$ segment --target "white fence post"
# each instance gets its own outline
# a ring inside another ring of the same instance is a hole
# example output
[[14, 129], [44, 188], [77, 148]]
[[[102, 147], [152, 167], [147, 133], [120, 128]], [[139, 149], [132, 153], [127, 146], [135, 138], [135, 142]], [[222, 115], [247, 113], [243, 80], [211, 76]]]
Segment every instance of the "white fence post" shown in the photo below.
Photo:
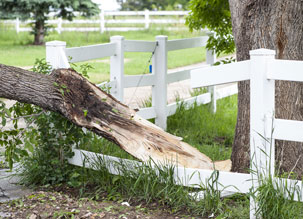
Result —
[[61, 34], [62, 28], [62, 18], [60, 17], [56, 20], [58, 20], [57, 29], [58, 34]]
[[110, 38], [110, 42], [112, 43], [116, 43], [116, 52], [114, 56], [111, 56], [110, 61], [110, 80], [112, 81], [116, 81], [116, 92], [112, 93], [114, 97], [118, 99], [119, 101], [123, 102], [124, 94], [124, 37], [122, 36], [114, 36]]
[[[254, 190], [258, 185], [256, 173], [265, 177], [270, 174], [274, 175], [274, 162], [275, 158], [273, 145], [270, 145], [265, 139], [266, 134], [265, 121], [267, 114], [273, 116], [275, 104], [275, 80], [267, 80], [267, 65], [269, 60], [273, 60], [275, 55], [275, 51], [266, 49], [260, 49], [256, 50], [250, 51], [251, 62], [250, 85], [250, 146], [252, 175]], [[255, 210], [256, 204], [251, 197], [251, 209], [250, 214], [251, 218], [255, 218]]]
[[[216, 88], [216, 87], [217, 86], [210, 86], [209, 85], [208, 90], [211, 95], [211, 101], [210, 106], [211, 104], [211, 110], [214, 114], [216, 112], [217, 106]], [[216, 61], [216, 55], [214, 50], [210, 50], [206, 49], [206, 63], [210, 65], [213, 65]]]
[[100, 15], [100, 33], [103, 33], [105, 30], [105, 17], [104, 12], [105, 11], [101, 10]]
[[144, 11], [145, 23], [145, 29], [148, 29], [150, 24], [149, 11], [150, 10], [146, 10]]
[[166, 121], [167, 123], [167, 40], [168, 36], [156, 36], [156, 40], [158, 44], [153, 57], [152, 70], [155, 75], [156, 80], [155, 78], [156, 83], [153, 87], [152, 90], [152, 104], [155, 109], [156, 114], [155, 123], [158, 126], [164, 129], [165, 130], [167, 126]]
[[20, 21], [18, 17], [17, 17], [15, 21], [15, 26], [17, 34], [18, 33], [20, 32]]
[[62, 68], [69, 68], [68, 60], [66, 56], [65, 55], [66, 42], [60, 41], [49, 41], [51, 42], [46, 42], [46, 61], [51, 65], [53, 69]]

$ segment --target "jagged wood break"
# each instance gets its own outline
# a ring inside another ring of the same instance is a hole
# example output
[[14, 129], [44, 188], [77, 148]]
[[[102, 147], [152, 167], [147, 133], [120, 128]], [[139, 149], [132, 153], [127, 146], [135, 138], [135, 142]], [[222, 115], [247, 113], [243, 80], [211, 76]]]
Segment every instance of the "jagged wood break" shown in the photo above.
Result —
[[[11, 99], [26, 103], [34, 104], [48, 110], [60, 113], [75, 124], [81, 127], [84, 127], [98, 134], [115, 143], [128, 153], [141, 160], [146, 161], [151, 157], [154, 161], [164, 163], [168, 161], [176, 162], [180, 165], [185, 167], [207, 169], [213, 169], [213, 164], [211, 159], [186, 143], [181, 141], [181, 139], [162, 130], [153, 124], [137, 115], [134, 110], [129, 108], [84, 78], [72, 69], [59, 69], [55, 70], [49, 75], [44, 75], [14, 67], [0, 64], [0, 97]], [[229, 170], [230, 163], [228, 161], [215, 163], [217, 169], [222, 170]]]

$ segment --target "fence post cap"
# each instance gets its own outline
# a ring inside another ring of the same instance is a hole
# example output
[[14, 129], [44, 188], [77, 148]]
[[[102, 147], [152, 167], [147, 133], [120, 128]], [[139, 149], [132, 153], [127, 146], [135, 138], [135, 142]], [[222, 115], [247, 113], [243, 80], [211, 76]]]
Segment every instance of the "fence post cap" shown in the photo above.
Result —
[[250, 50], [249, 54], [251, 55], [249, 56], [272, 56], [276, 54], [275, 50], [266, 49], [262, 48], [254, 50]]
[[50, 42], [46, 42], [45, 45], [48, 46], [66, 46], [66, 42], [62, 41], [48, 41]]

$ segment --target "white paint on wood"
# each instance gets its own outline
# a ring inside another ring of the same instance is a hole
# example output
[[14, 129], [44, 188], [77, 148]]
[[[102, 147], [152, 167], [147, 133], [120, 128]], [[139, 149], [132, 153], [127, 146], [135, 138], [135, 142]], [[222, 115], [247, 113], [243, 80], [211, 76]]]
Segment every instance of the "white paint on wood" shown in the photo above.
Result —
[[249, 61], [244, 61], [228, 64], [217, 66], [210, 67], [206, 68], [200, 68], [192, 70], [191, 71], [191, 87], [194, 88], [202, 87], [235, 82], [240, 81], [249, 80], [250, 78], [250, 61], [248, 60]]
[[151, 119], [156, 117], [156, 113], [154, 107], [149, 107], [147, 108], [140, 108], [138, 112], [135, 114], [137, 114], [143, 118], [146, 119]]
[[[210, 86], [209, 85], [208, 90], [211, 94], [211, 110], [214, 114], [217, 110], [217, 101], [216, 90], [216, 86]], [[216, 55], [214, 50], [210, 50], [206, 49], [206, 63], [210, 65], [211, 66], [213, 66], [216, 61]]]
[[144, 75], [130, 75], [124, 76], [124, 80], [125, 80], [124, 84], [124, 88], [136, 87], [149, 86], [155, 85], [155, 75], [151, 74], [148, 74]]
[[208, 37], [204, 36], [206, 37], [201, 37], [191, 38], [185, 39], [171, 40], [167, 42], [167, 51], [170, 51], [183, 49], [199, 47], [205, 46], [208, 39]]
[[268, 73], [267, 77], [268, 79], [281, 80], [303, 82], [303, 62], [301, 61], [287, 60], [272, 60], [268, 65]]
[[171, 83], [180, 81], [189, 79], [190, 77], [190, 71], [192, 70], [181, 70], [183, 71], [179, 71], [170, 73], [167, 74], [167, 82], [168, 84]]
[[71, 58], [70, 62], [74, 63], [76, 62], [80, 62], [95, 59], [102, 58], [115, 55], [116, 53], [116, 43], [111, 42], [113, 43], [108, 43], [96, 45], [89, 46], [75, 47], [66, 49], [66, 55]]
[[123, 102], [124, 94], [124, 82], [125, 84], [124, 75], [124, 37], [122, 36], [112, 36], [110, 39], [111, 43], [115, 45], [114, 55], [111, 56], [110, 61], [110, 80], [112, 81], [116, 81], [116, 92], [111, 94], [120, 101]]
[[153, 52], [155, 50], [156, 42], [149, 41], [131, 40], [125, 40], [124, 49], [125, 52]]
[[166, 129], [167, 113], [167, 36], [156, 36], [156, 40], [158, 43], [158, 45], [153, 56], [152, 67], [152, 72], [155, 76], [155, 79], [156, 83], [152, 88], [152, 105], [155, 109], [156, 113], [155, 124], [165, 130]]
[[[275, 84], [274, 80], [267, 80], [267, 62], [274, 59], [274, 53], [270, 50], [260, 49], [258, 50], [250, 51], [251, 62], [250, 65], [250, 151], [251, 167], [253, 172], [257, 173], [257, 175], [252, 174], [253, 184], [252, 192], [254, 192], [258, 186], [258, 177], [274, 176], [274, 162], [275, 154], [271, 144], [265, 139], [266, 133], [264, 122], [266, 114], [274, 114], [274, 108]], [[250, 217], [255, 219], [257, 204], [251, 196], [250, 201]]]
[[266, 120], [266, 127], [267, 131], [266, 133], [266, 137], [269, 138], [272, 136], [274, 139], [292, 141], [303, 142], [303, 121], [288, 120], [280, 119], [274, 119], [272, 128], [272, 121], [270, 118]]
[[226, 97], [231, 96], [238, 93], [238, 87], [236, 83], [219, 89], [216, 89], [216, 99], [221, 99]]
[[[97, 169], [97, 165], [94, 165], [94, 161], [101, 159], [106, 162], [108, 171], [111, 173], [116, 175], [121, 174], [118, 170], [117, 165], [115, 168], [115, 163], [123, 162], [130, 170], [134, 171], [137, 165], [141, 165], [141, 162], [124, 159], [119, 158], [101, 154], [97, 154], [95, 153], [77, 149], [72, 149], [75, 155], [67, 161], [71, 164], [82, 167], [83, 165], [87, 168]], [[214, 172], [210, 170], [197, 169], [180, 167], [175, 166], [174, 173], [174, 177], [176, 184], [186, 186], [200, 188], [206, 185], [207, 181], [212, 177]], [[217, 174], [219, 174], [217, 184], [219, 190], [222, 190], [231, 192], [248, 193], [251, 186], [251, 178], [250, 174], [234, 173], [221, 171]], [[168, 161], [165, 165], [173, 166]], [[157, 164], [161, 167], [164, 164]], [[155, 168], [154, 164], [151, 166]]]
[[63, 68], [68, 68], [69, 66], [67, 58], [65, 54], [66, 42], [60, 41], [49, 41], [51, 42], [46, 42], [46, 60], [52, 67], [52, 69]]

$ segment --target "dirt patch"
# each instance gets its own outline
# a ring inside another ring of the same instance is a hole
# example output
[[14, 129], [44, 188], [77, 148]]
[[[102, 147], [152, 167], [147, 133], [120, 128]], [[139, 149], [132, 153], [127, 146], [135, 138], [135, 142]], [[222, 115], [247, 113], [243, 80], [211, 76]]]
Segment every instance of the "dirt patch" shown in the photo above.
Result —
[[[127, 202], [119, 201], [120, 202], [104, 201], [97, 201], [87, 198], [77, 198], [67, 193], [51, 191], [43, 191], [36, 191], [25, 197], [5, 203], [0, 204], [0, 218], [28, 218], [32, 219], [45, 218], [85, 218], [96, 219], [101, 218], [108, 219], [121, 218], [126, 219], [145, 218], [153, 219], [151, 218], [163, 219], [194, 218], [189, 215], [176, 215], [170, 214], [167, 210], [159, 208], [155, 203], [149, 206], [145, 206], [141, 204], [132, 205]], [[197, 219], [202, 217], [193, 217]]]

